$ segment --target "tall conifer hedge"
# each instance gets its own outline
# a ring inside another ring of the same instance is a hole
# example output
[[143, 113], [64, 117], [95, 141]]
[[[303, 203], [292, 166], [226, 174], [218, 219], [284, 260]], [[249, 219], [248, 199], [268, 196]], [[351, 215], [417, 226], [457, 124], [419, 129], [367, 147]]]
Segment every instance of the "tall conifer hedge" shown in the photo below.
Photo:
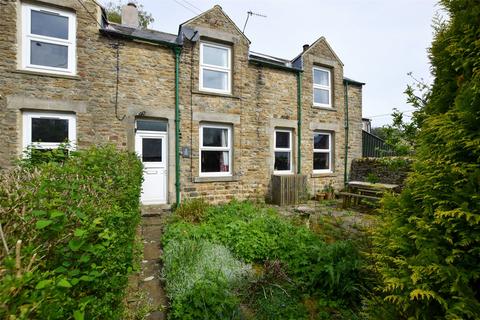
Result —
[[368, 310], [369, 318], [378, 319], [480, 319], [480, 92], [480, 2], [476, 0], [444, 0], [440, 3], [449, 15], [448, 21], [435, 25], [435, 37], [430, 50], [430, 57], [434, 81], [429, 98], [424, 108], [418, 139], [414, 169], [401, 196], [383, 199], [382, 222], [375, 232], [373, 255], [376, 261], [374, 268], [381, 276], [381, 283], [377, 289], [376, 296], [369, 301]]

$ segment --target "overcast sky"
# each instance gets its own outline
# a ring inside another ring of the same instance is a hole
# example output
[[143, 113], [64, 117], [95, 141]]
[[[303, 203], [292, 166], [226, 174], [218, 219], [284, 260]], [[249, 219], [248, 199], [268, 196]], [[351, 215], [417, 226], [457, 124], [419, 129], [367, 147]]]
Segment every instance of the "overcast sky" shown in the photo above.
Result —
[[407, 73], [412, 72], [415, 77], [431, 81], [427, 51], [432, 39], [431, 20], [439, 8], [436, 0], [252, 0], [139, 0], [156, 20], [149, 28], [177, 34], [179, 24], [191, 18], [202, 10], [207, 10], [217, 4], [221, 5], [223, 9], [238, 26], [242, 30], [248, 10], [268, 16], [266, 17], [250, 17], [245, 33], [251, 41], [251, 50], [283, 58], [292, 59], [301, 51], [303, 44], [311, 44], [321, 36], [325, 37], [344, 64], [344, 75], [355, 80], [365, 82], [363, 100], [363, 117], [372, 117], [374, 127], [389, 123], [390, 117], [381, 115], [390, 114], [394, 106], [402, 111], [413, 109], [406, 102], [403, 92], [408, 84], [413, 82]]

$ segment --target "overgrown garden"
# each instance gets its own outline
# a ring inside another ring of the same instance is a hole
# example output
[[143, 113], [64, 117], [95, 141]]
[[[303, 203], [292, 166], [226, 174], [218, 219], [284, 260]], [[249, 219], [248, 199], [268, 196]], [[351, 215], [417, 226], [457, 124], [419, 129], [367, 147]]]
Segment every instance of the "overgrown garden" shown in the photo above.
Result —
[[171, 302], [169, 313], [170, 319], [311, 319], [357, 319], [361, 298], [372, 283], [364, 271], [366, 266], [358, 247], [351, 239], [327, 239], [327, 234], [311, 231], [304, 223], [282, 217], [272, 208], [247, 202], [234, 202], [221, 206], [207, 206], [201, 201], [191, 201], [179, 208], [168, 225], [162, 238], [164, 249], [164, 275], [167, 293]]

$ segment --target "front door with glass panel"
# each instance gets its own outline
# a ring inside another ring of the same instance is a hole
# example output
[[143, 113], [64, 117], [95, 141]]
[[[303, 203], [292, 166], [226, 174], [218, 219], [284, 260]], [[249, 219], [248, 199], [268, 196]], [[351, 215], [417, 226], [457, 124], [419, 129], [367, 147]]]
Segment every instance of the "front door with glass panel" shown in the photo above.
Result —
[[[159, 129], [166, 128], [166, 123], [154, 123], [157, 121], [140, 120], [137, 121], [136, 144], [136, 152], [139, 156], [144, 166], [143, 176], [144, 180], [142, 186], [141, 200], [142, 204], [163, 204], [167, 202], [167, 136], [166, 132], [160, 131], [154, 131]], [[147, 130], [138, 130], [140, 129], [149, 129]]]

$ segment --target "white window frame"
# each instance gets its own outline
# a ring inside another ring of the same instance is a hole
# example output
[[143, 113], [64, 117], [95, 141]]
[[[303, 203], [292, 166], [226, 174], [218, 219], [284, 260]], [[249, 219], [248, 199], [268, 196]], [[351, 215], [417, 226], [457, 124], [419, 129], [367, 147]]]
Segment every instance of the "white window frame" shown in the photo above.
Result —
[[[76, 75], [76, 15], [72, 12], [41, 6], [23, 3], [22, 4], [22, 23], [21, 28], [22, 32], [21, 37], [21, 69], [57, 74]], [[34, 34], [31, 33], [31, 11], [43, 11], [69, 18], [68, 19], [68, 39], [64, 39]], [[31, 49], [30, 40], [39, 41], [51, 44], [59, 45], [68, 47], [67, 54], [68, 68], [60, 68], [30, 64]]]
[[[232, 67], [231, 60], [231, 47], [223, 45], [214, 44], [209, 42], [200, 42], [200, 59], [199, 90], [204, 91], [223, 94], [231, 94], [231, 84], [232, 80], [231, 78], [232, 70], [231, 65]], [[205, 46], [216, 48], [224, 50], [227, 50], [227, 67], [221, 67], [213, 65], [203, 63], [203, 52]], [[205, 69], [207, 70], [216, 71], [220, 72], [227, 73], [227, 86], [226, 90], [222, 90], [213, 88], [204, 87], [203, 82], [203, 73]]]
[[[319, 67], [313, 67], [312, 72], [312, 80], [313, 86], [312, 93], [313, 105], [319, 107], [333, 108], [332, 107], [332, 91], [331, 89], [332, 85], [331, 70], [327, 68]], [[328, 91], [329, 99], [329, 103], [327, 104], [319, 103], [315, 102], [315, 89], [329, 90]], [[329, 85], [327, 86], [315, 83], [315, 75], [314, 77], [315, 70], [327, 72], [328, 73]]]
[[[280, 175], [283, 174], [292, 174], [293, 172], [293, 130], [285, 129], [275, 129], [274, 132], [274, 145], [273, 160], [274, 174]], [[275, 153], [278, 152], [289, 152], [289, 157], [290, 169], [288, 170], [275, 170]], [[289, 133], [289, 148], [277, 148], [276, 145], [276, 136], [277, 132], [282, 132]]]
[[[199, 131], [199, 177], [219, 177], [232, 176], [232, 152], [233, 154], [232, 145], [232, 126], [227, 125], [213, 124], [201, 124]], [[202, 172], [202, 151], [228, 151], [229, 157], [229, 166], [228, 164], [229, 172]], [[203, 128], [227, 129], [227, 147], [215, 147], [203, 146]]]
[[[314, 159], [314, 154], [317, 153], [327, 153], [328, 155], [328, 159], [329, 169], [317, 169], [313, 168], [313, 173], [333, 173], [332, 162], [333, 157], [332, 150], [333, 150], [332, 145], [332, 133], [328, 132], [318, 131], [319, 132], [314, 132], [313, 143], [313, 155], [312, 159]], [[315, 135], [327, 135], [329, 140], [329, 148], [325, 149], [315, 149], [315, 146], [314, 141]], [[314, 162], [313, 161], [312, 166], [314, 166]]]
[[47, 142], [32, 142], [31, 138], [32, 136], [32, 119], [37, 118], [52, 118], [57, 119], [68, 120], [68, 136], [69, 150], [75, 150], [76, 146], [76, 118], [75, 114], [62, 113], [50, 112], [23, 112], [23, 149], [24, 151], [28, 149], [28, 147], [32, 147], [36, 149], [54, 149], [59, 147], [63, 142], [59, 143]]

